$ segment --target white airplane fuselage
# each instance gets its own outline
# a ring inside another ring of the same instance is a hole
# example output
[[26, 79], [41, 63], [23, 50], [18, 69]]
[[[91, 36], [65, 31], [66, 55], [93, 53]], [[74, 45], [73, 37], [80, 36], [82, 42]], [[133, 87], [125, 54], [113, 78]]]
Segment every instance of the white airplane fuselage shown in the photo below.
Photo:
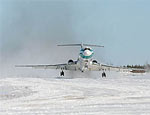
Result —
[[86, 48], [81, 48], [79, 56], [77, 63], [79, 67], [80, 71], [85, 72], [83, 71], [89, 70], [90, 65], [92, 64], [92, 60], [93, 54], [94, 54], [92, 49], [88, 47], [84, 47]]

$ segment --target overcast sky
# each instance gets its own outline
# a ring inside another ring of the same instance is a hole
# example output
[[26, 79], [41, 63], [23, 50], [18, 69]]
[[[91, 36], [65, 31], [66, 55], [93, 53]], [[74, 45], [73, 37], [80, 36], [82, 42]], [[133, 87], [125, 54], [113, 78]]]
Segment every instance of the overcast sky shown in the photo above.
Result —
[[95, 57], [98, 61], [107, 63], [111, 63], [115, 65], [138, 64], [145, 64], [146, 62], [150, 62], [150, 1], [148, 0], [20, 0], [0, 0], [0, 48], [1, 54], [0, 52], [1, 63], [7, 62], [9, 63], [13, 60], [21, 60], [15, 63], [38, 63], [49, 63], [47, 64], [62, 62], [66, 61], [71, 58], [76, 59], [79, 52], [79, 48], [68, 48], [57, 48], [56, 45], [58, 44], [73, 43], [87, 43], [100, 45], [104, 45], [106, 48], [94, 48], [95, 52]]

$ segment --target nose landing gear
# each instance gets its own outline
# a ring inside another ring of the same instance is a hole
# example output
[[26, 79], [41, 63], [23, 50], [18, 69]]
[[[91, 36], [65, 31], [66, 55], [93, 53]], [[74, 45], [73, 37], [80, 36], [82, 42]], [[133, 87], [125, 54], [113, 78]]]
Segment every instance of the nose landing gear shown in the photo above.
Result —
[[61, 71], [60, 74], [60, 76], [64, 76], [64, 71]]

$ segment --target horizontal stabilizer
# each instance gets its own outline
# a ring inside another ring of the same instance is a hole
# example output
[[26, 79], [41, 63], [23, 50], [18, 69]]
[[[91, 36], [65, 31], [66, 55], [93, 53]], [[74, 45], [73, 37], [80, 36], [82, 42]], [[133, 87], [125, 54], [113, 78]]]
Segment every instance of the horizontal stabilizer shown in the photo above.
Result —
[[97, 45], [85, 44], [64, 44], [62, 45], [57, 45], [60, 46], [79, 46], [83, 47], [83, 46], [96, 47], [103, 47], [105, 46]]

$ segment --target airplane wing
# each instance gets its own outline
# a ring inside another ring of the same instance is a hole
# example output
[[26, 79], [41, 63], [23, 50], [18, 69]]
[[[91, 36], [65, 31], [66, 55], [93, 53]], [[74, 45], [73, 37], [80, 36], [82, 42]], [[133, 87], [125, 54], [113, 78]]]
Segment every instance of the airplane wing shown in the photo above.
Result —
[[117, 66], [107, 65], [103, 64], [101, 65], [102, 69], [107, 70], [108, 70], [111, 71], [109, 70], [115, 71], [119, 71], [120, 69], [121, 68]]
[[14, 67], [29, 67], [37, 69], [56, 69], [69, 70], [77, 70], [78, 69], [77, 64], [72, 63], [74, 64], [63, 64], [49, 65], [17, 65]]
[[92, 64], [89, 68], [89, 70], [93, 71], [97, 71], [106, 70], [104, 71], [108, 70], [106, 71], [114, 70], [112, 71], [117, 71], [121, 68], [119, 67], [113, 66], [104, 64], [94, 63], [96, 64]]

